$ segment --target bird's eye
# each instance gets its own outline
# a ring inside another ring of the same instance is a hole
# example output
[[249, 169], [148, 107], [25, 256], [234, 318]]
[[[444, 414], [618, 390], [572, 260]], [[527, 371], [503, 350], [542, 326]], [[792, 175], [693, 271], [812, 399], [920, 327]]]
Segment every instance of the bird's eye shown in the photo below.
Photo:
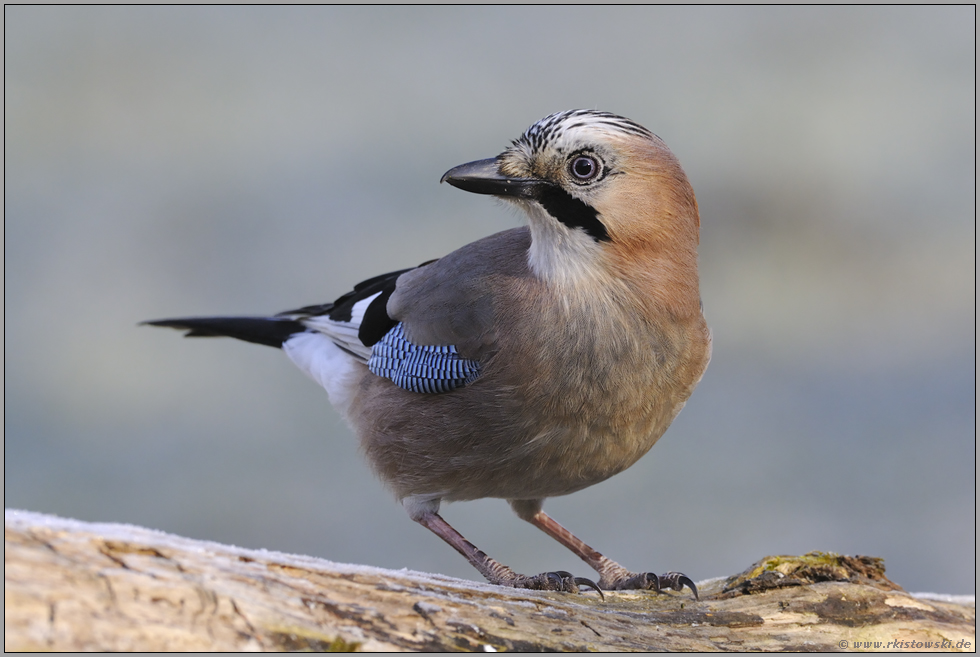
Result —
[[571, 161], [569, 169], [572, 175], [577, 181], [584, 182], [592, 180], [597, 177], [601, 170], [600, 163], [595, 157], [587, 155], [580, 155]]

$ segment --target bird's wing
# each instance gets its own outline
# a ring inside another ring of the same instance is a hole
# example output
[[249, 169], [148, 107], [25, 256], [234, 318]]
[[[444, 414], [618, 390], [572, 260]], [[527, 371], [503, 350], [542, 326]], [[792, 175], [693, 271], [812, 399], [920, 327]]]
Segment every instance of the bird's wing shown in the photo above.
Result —
[[512, 306], [515, 300], [509, 290], [523, 280], [532, 278], [528, 264], [528, 251], [531, 241], [529, 229], [523, 227], [500, 232], [464, 246], [426, 267], [405, 272], [399, 279], [397, 288], [388, 301], [387, 310], [392, 318], [403, 323], [406, 336], [417, 345], [454, 345], [465, 358], [483, 359], [496, 349], [498, 337], [496, 331], [501, 314], [519, 314], [526, 311]]
[[[418, 393], [445, 393], [473, 382], [479, 377], [482, 369], [478, 360], [461, 358], [454, 342], [438, 324], [446, 318], [438, 313], [422, 317], [420, 324], [424, 324], [435, 341], [421, 342], [408, 338], [405, 326], [398, 315], [389, 311], [389, 300], [404, 280], [405, 274], [413, 274], [412, 280], [437, 281], [436, 287], [442, 292], [434, 299], [408, 293], [422, 307], [431, 306], [432, 302], [447, 308], [456, 308], [455, 314], [466, 313], [467, 299], [445, 285], [438, 284], [446, 275], [445, 267], [439, 265], [439, 261], [429, 261], [416, 268], [396, 271], [366, 280], [332, 303], [305, 307], [281, 313], [276, 317], [301, 324], [307, 332], [320, 333], [335, 345], [366, 365], [372, 373], [390, 380], [403, 389]], [[319, 343], [297, 335], [295, 339], [282, 344], [296, 364], [315, 362], [314, 352], [303, 354], [308, 348], [316, 352], [323, 348]], [[459, 282], [457, 275], [451, 275], [455, 282]]]
[[470, 244], [436, 261], [431, 261], [416, 268], [394, 272], [365, 281], [330, 305], [303, 308], [283, 314], [286, 318], [298, 320], [310, 330], [324, 334], [335, 344], [368, 365], [371, 372], [392, 381], [401, 388], [417, 393], [444, 393], [474, 382], [481, 375], [482, 363], [495, 349], [495, 306], [500, 276], [521, 276], [527, 273], [527, 251], [531, 238], [525, 227], [496, 234]]
[[305, 333], [319, 333], [361, 362], [367, 363], [372, 353], [372, 347], [397, 325], [397, 321], [388, 316], [385, 308], [389, 297], [394, 292], [398, 277], [412, 269], [405, 269], [377, 276], [357, 284], [354, 289], [330, 303], [308, 306], [279, 313], [272, 317], [201, 317], [179, 318], [149, 321], [144, 324], [187, 330], [186, 337], [231, 337], [241, 340], [281, 348], [293, 338]]
[[485, 360], [496, 351], [495, 306], [501, 306], [497, 284], [502, 276], [519, 277], [527, 274], [527, 250], [531, 240], [526, 227], [495, 234], [466, 246], [441, 259], [367, 279], [331, 303], [303, 307], [268, 317], [200, 317], [157, 320], [144, 323], [186, 330], [187, 337], [226, 336], [283, 349], [297, 365], [327, 387], [328, 375], [313, 373], [328, 370], [334, 345], [367, 366], [371, 372], [415, 393], [443, 393], [470, 384], [479, 377]]
[[[309, 330], [324, 334], [333, 342], [359, 360], [366, 363], [370, 359], [373, 346], [399, 323], [387, 315], [386, 306], [389, 298], [394, 291], [398, 277], [412, 269], [405, 269], [377, 276], [355, 285], [354, 289], [340, 297], [332, 303], [305, 307], [280, 313], [276, 316], [298, 321]], [[419, 266], [429, 265], [431, 261]]]

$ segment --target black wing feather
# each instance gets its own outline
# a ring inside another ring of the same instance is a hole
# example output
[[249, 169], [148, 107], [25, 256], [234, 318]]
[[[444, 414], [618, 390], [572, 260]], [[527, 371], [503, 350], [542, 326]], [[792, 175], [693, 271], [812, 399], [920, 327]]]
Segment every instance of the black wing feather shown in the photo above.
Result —
[[331, 320], [347, 322], [352, 320], [354, 304], [375, 295], [379, 295], [368, 305], [358, 330], [358, 339], [367, 347], [377, 344], [398, 322], [387, 315], [387, 300], [395, 290], [397, 278], [407, 272], [428, 265], [436, 260], [429, 260], [416, 267], [399, 270], [376, 276], [356, 284], [353, 290], [344, 294], [331, 303], [303, 307], [295, 310], [282, 312], [277, 316], [328, 316]]
[[[355, 285], [353, 290], [343, 295], [331, 303], [312, 305], [279, 313], [273, 317], [204, 317], [171, 319], [148, 321], [142, 324], [187, 330], [185, 337], [230, 337], [249, 342], [280, 348], [284, 342], [294, 335], [309, 330], [301, 321], [304, 317], [326, 316], [333, 321], [351, 322], [355, 304], [374, 295], [378, 295], [365, 310], [362, 322], [358, 328], [358, 339], [367, 347], [372, 346], [383, 338], [398, 322], [387, 315], [386, 307], [388, 299], [395, 290], [397, 278], [402, 274], [416, 268], [408, 268], [373, 277]], [[431, 260], [419, 265], [419, 268], [435, 261]]]

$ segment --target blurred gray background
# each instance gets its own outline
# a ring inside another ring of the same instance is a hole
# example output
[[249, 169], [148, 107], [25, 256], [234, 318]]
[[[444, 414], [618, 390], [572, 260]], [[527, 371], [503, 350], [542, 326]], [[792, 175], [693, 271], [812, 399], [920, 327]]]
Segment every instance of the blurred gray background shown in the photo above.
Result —
[[[772, 8], [95, 8], [7, 6], [5, 10], [5, 505], [88, 520], [134, 523], [194, 537], [392, 568], [405, 567], [479, 579], [464, 560], [409, 518], [372, 474], [325, 394], [275, 350], [226, 340], [183, 340], [177, 332], [136, 326], [144, 319], [207, 314], [262, 314], [333, 299], [367, 276], [420, 263], [523, 220], [499, 204], [437, 183], [450, 166], [495, 155], [534, 121], [557, 110], [584, 107], [618, 112], [651, 128], [674, 149], [695, 187], [702, 211], [701, 290], [714, 337], [714, 360], [690, 402], [660, 443], [632, 469], [591, 489], [547, 503], [549, 512], [592, 545], [635, 570], [681, 570], [698, 579], [735, 573], [765, 555], [823, 550], [885, 557], [889, 575], [908, 589], [971, 594], [975, 585], [975, 11], [974, 7]], [[486, 552], [525, 573], [561, 568], [591, 575], [574, 556], [515, 517], [501, 500], [444, 506], [445, 517]]]

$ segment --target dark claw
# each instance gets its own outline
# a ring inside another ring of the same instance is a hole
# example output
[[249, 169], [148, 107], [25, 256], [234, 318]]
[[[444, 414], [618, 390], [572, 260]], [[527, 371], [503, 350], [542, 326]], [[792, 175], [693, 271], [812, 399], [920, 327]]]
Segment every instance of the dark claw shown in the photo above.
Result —
[[659, 576], [651, 572], [631, 574], [627, 577], [614, 581], [611, 587], [617, 590], [651, 590], [659, 592], [668, 589], [682, 592], [684, 585], [691, 589], [696, 600], [700, 600], [698, 591], [693, 581], [683, 573], [669, 572]]
[[684, 586], [686, 586], [691, 589], [696, 600], [699, 601], [699, 594], [695, 584], [691, 579], [682, 573], [672, 572], [668, 572], [659, 577], [661, 585], [676, 591], [682, 591]]
[[635, 574], [628, 578], [617, 581], [615, 588], [621, 590], [649, 590], [660, 591], [661, 587], [660, 578], [653, 572]]
[[604, 601], [604, 594], [601, 588], [594, 582], [586, 578], [578, 577], [574, 577], [573, 580], [576, 585], [587, 586], [595, 590], [599, 594], [601, 599]]
[[659, 576], [652, 572], [648, 572], [640, 575], [639, 577], [643, 578], [644, 585], [643, 588], [660, 592], [662, 588], [662, 583]]
[[[588, 579], [574, 576], [569, 571], [549, 571], [529, 580], [532, 581], [537, 580], [544, 590], [551, 590], [575, 593], [579, 592], [578, 585], [587, 586], [597, 591], [604, 601], [604, 593], [596, 583]], [[531, 586], [531, 588], [539, 588], [536, 586]]]
[[550, 585], [554, 581], [554, 588], [548, 590], [555, 590], [562, 591], [566, 590], [565, 583], [565, 579], [572, 576], [564, 571], [555, 571], [544, 573], [545, 578]]

